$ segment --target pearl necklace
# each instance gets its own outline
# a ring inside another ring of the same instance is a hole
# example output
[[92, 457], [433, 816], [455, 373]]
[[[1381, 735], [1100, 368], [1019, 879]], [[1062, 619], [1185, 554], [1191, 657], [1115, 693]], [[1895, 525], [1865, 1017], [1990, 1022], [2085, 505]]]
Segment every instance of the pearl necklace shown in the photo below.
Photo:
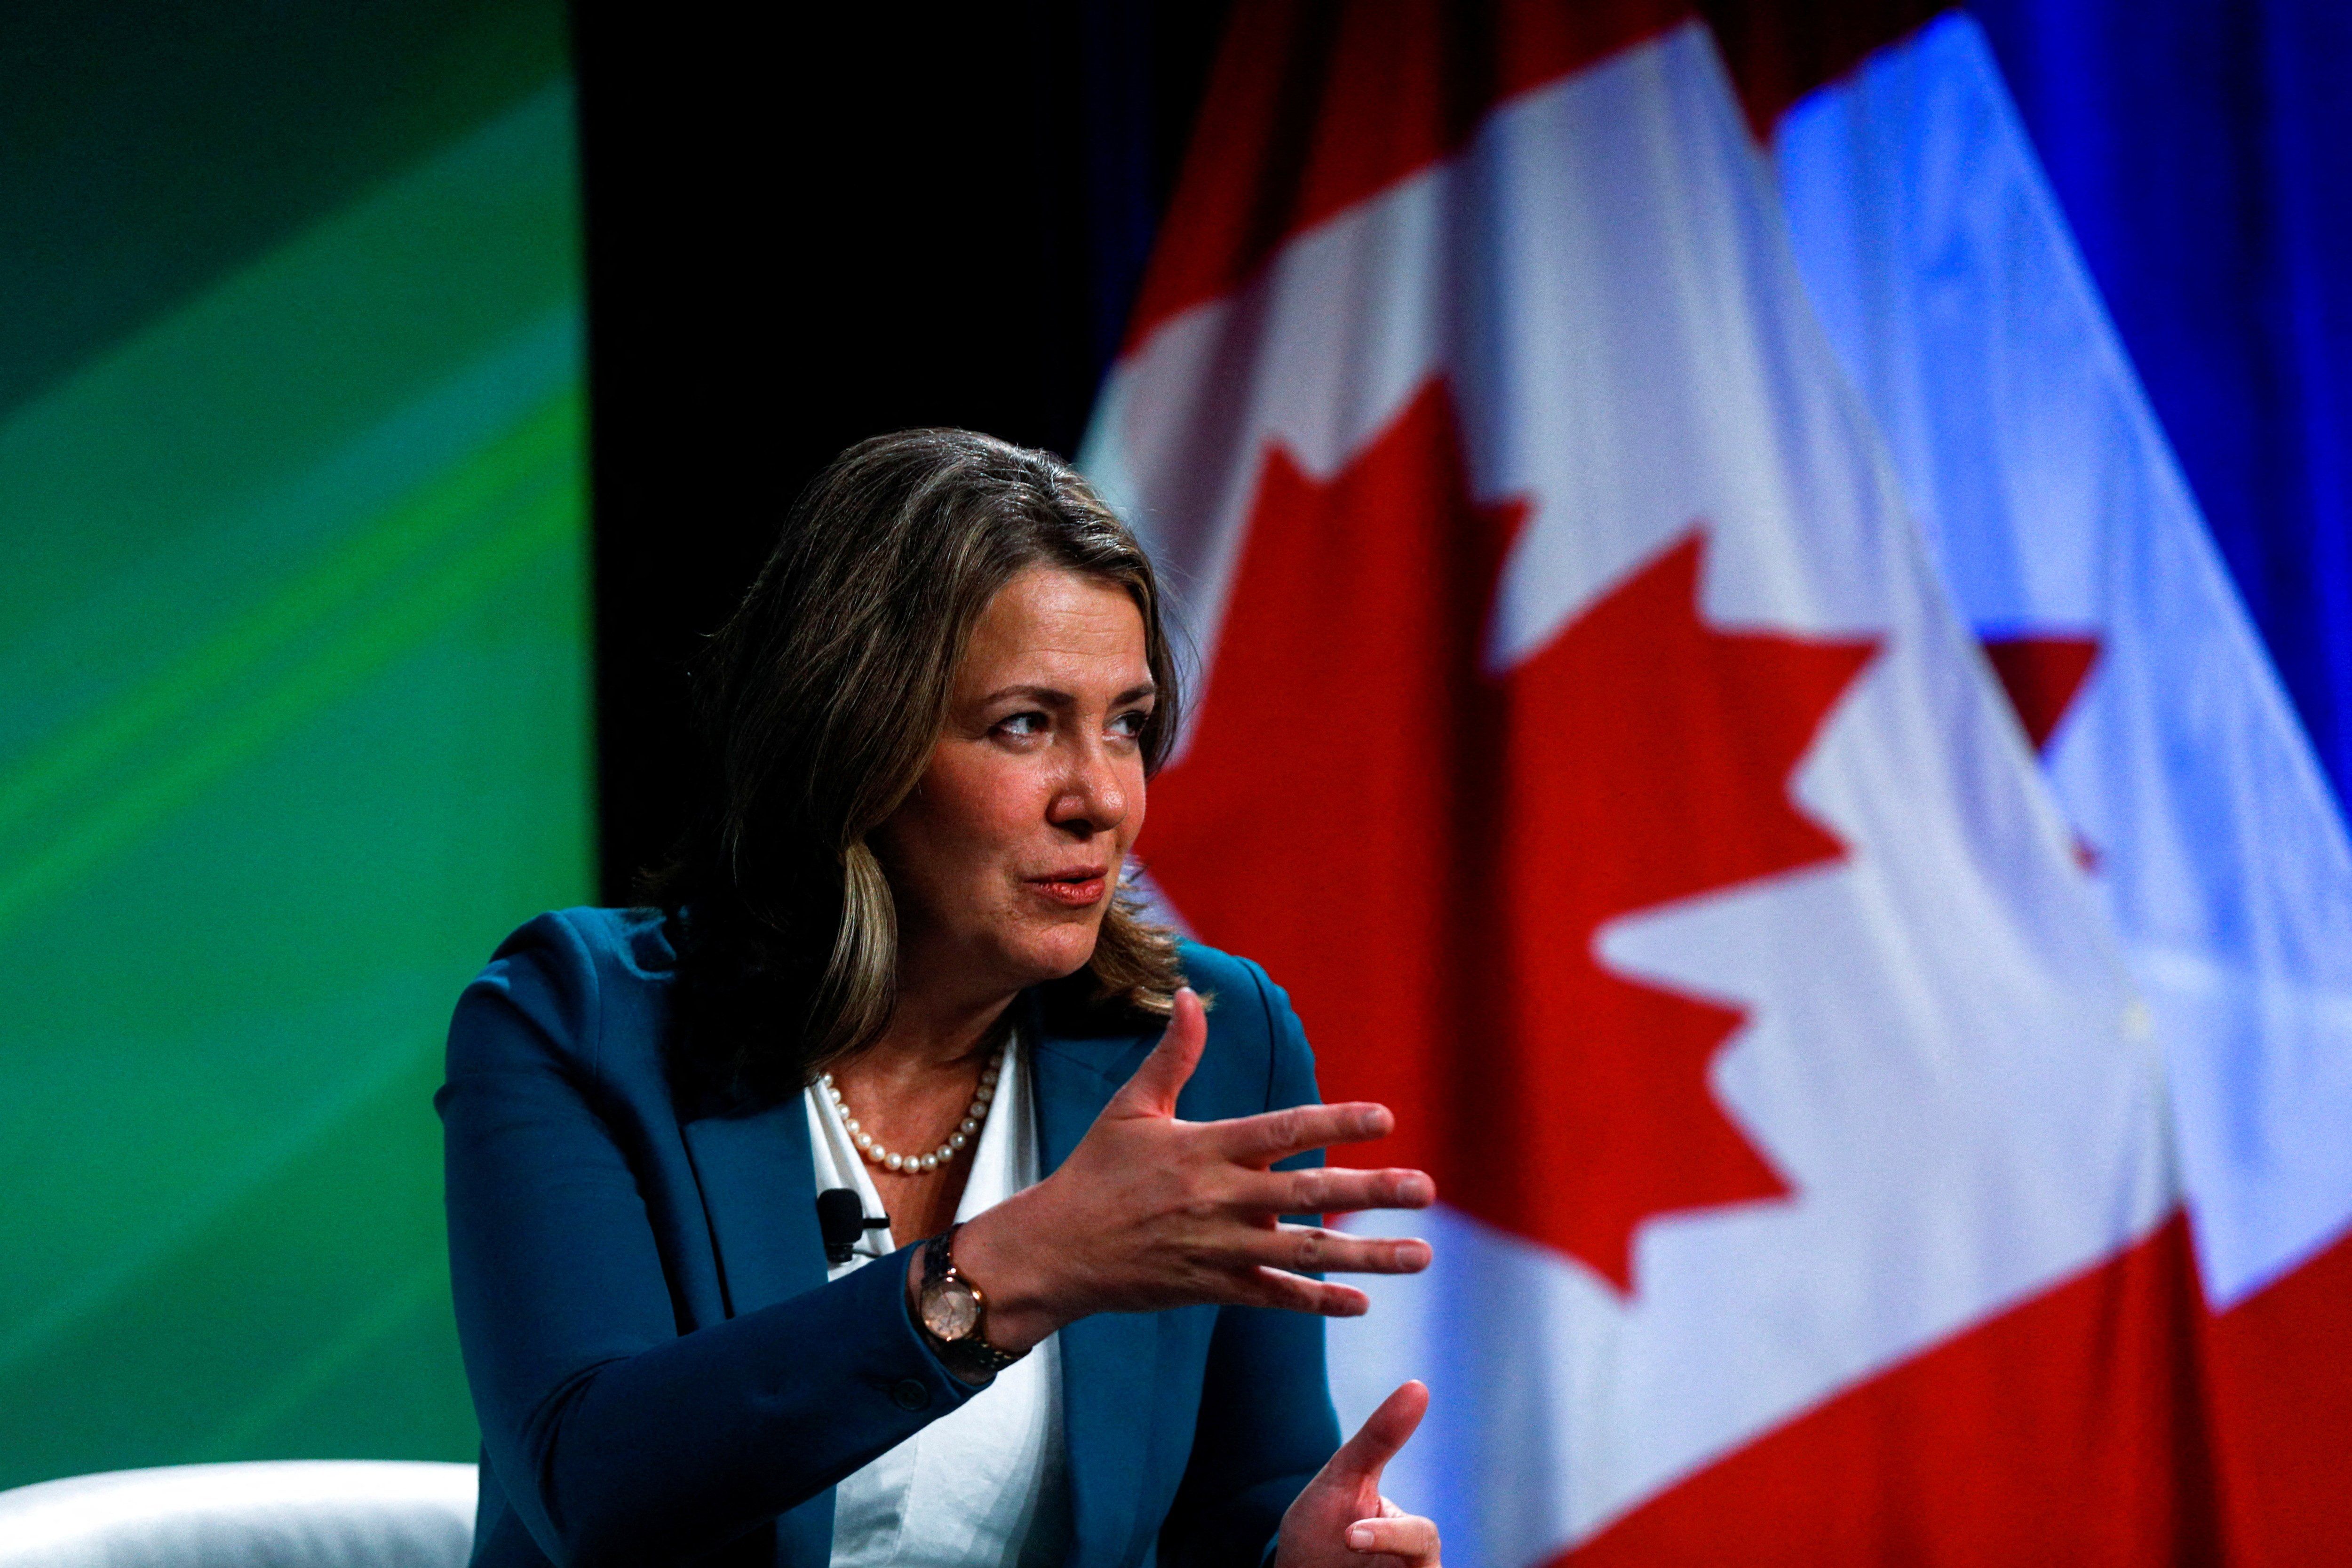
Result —
[[829, 1072], [820, 1076], [819, 1081], [842, 1121], [843, 1126], [865, 1158], [878, 1168], [908, 1173], [929, 1173], [949, 1163], [975, 1140], [992, 1108], [1007, 1047], [1000, 1046], [982, 1076], [975, 1096], [957, 1129], [933, 1152], [915, 1156], [890, 1152], [859, 1125]]

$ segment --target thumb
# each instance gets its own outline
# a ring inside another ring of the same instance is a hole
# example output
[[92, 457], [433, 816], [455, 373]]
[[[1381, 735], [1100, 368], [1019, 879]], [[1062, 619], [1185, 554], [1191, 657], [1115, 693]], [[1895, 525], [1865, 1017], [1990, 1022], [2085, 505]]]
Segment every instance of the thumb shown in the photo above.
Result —
[[1340, 1480], [1377, 1483], [1384, 1468], [1416, 1430], [1428, 1407], [1430, 1396], [1425, 1384], [1414, 1380], [1406, 1382], [1390, 1394], [1328, 1462], [1324, 1473]]
[[1189, 1080], [1204, 1049], [1206, 1036], [1205, 1014], [1198, 995], [1188, 986], [1175, 993], [1172, 1016], [1158, 1045], [1106, 1108], [1106, 1115], [1172, 1118], [1178, 1095]]

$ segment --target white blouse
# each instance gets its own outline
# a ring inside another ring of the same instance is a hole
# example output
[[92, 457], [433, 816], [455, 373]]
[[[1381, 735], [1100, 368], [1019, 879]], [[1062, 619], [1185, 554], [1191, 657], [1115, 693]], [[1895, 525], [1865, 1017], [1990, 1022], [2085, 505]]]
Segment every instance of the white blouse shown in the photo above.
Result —
[[[938, 1419], [842, 1481], [836, 1490], [831, 1568], [1042, 1568], [1064, 1557], [1069, 1528], [1057, 1339], [1049, 1337], [957, 1410]], [[1025, 1040], [1017, 1039], [1006, 1057], [993, 1110], [980, 1133], [956, 1219], [965, 1221], [1040, 1179], [1041, 1163]], [[817, 1191], [847, 1186], [857, 1192], [867, 1217], [886, 1214], [866, 1167], [827, 1096], [814, 1085], [804, 1093]], [[849, 1262], [830, 1268], [829, 1278], [839, 1279], [901, 1245], [886, 1228], [867, 1231]]]

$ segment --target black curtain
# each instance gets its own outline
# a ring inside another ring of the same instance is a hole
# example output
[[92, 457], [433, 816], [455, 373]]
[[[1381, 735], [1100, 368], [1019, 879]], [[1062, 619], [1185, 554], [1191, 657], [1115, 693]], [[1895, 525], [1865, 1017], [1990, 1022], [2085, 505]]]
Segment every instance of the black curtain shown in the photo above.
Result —
[[838, 450], [866, 435], [918, 425], [960, 425], [1072, 455], [1120, 335], [1201, 96], [1225, 7], [1166, 0], [1066, 0], [965, 8], [853, 7], [839, 15], [747, 24], [742, 7], [577, 4], [573, 15], [587, 219], [602, 892], [606, 902], [630, 902], [635, 877], [670, 845], [693, 774], [683, 667], [749, 583], [792, 496]]

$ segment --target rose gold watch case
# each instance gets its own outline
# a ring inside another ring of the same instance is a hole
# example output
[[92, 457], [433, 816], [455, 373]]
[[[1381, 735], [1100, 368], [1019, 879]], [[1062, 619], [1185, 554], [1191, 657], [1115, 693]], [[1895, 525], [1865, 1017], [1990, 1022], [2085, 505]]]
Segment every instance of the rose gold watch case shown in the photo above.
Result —
[[924, 1280], [920, 1300], [920, 1312], [926, 1329], [938, 1340], [952, 1343], [973, 1334], [980, 1318], [980, 1300], [974, 1288], [960, 1278]]

